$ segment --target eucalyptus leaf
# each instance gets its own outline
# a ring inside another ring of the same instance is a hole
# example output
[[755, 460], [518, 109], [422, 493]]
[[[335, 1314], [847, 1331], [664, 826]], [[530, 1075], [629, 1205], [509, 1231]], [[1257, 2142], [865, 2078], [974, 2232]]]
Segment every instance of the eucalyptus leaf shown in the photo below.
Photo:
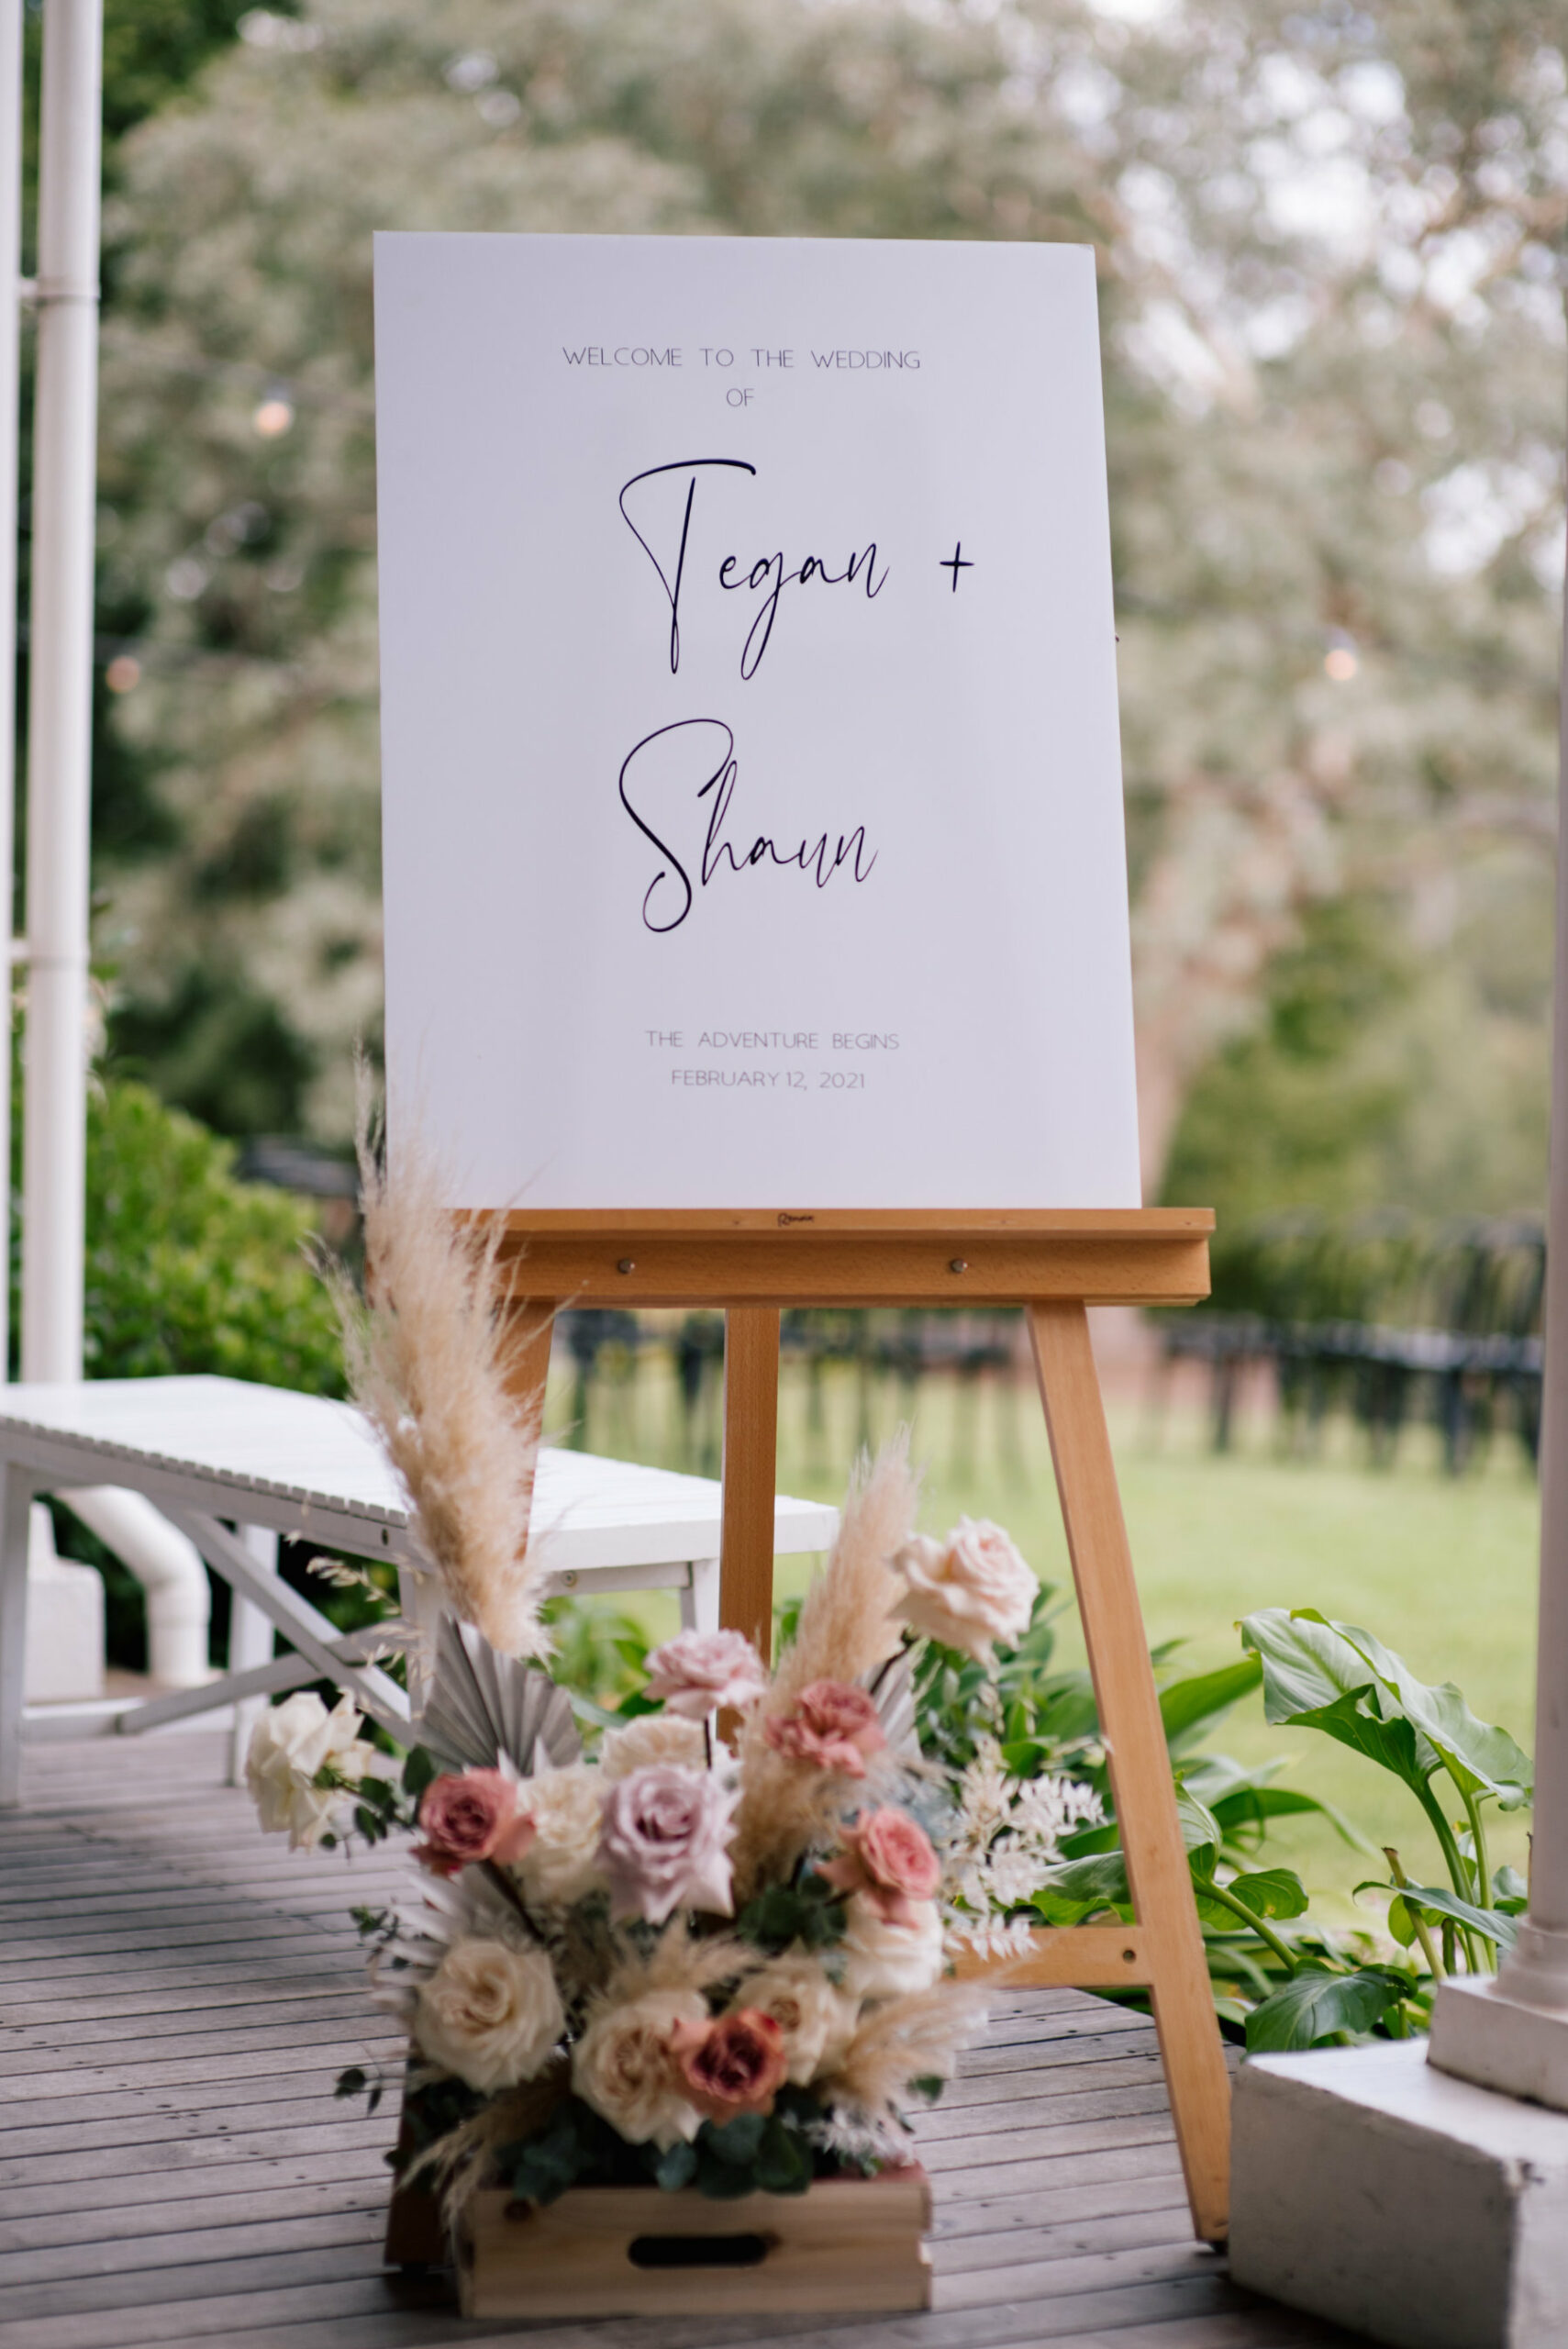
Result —
[[698, 2158], [695, 2146], [688, 2142], [678, 2140], [659, 2155], [653, 2173], [657, 2185], [665, 2192], [675, 2192], [688, 2187], [696, 2176]]

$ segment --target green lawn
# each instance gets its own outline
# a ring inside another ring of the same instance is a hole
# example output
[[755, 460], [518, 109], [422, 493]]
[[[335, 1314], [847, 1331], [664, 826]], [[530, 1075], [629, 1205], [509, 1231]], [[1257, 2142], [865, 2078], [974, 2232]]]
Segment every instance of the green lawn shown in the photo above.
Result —
[[[1410, 1437], [1394, 1471], [1368, 1467], [1350, 1429], [1334, 1431], [1321, 1461], [1283, 1459], [1267, 1427], [1250, 1428], [1236, 1453], [1216, 1459], [1195, 1421], [1173, 1421], [1156, 1442], [1144, 1418], [1129, 1410], [1111, 1421], [1132, 1545], [1151, 1642], [1184, 1639], [1184, 1663], [1200, 1669], [1238, 1654], [1237, 1619], [1260, 1606], [1308, 1606], [1370, 1629], [1427, 1680], [1454, 1679], [1481, 1715], [1530, 1743], [1538, 1495], [1515, 1443], [1499, 1439], [1486, 1465], [1458, 1482], [1444, 1475], [1422, 1431]], [[1042, 1577], [1066, 1583], [1067, 1564], [1043, 1430], [1030, 1392], [958, 1391], [952, 1380], [929, 1378], [916, 1391], [913, 1449], [927, 1468], [925, 1527], [940, 1531], [962, 1510], [1005, 1523]], [[1316, 1733], [1270, 1729], [1256, 1698], [1231, 1716], [1217, 1742], [1242, 1760], [1288, 1755], [1288, 1780], [1348, 1812], [1373, 1844], [1396, 1843], [1413, 1879], [1442, 1881], [1435, 1842], [1410, 1797], [1388, 1776]], [[812, 1400], [803, 1369], [787, 1366], [781, 1403], [780, 1488], [838, 1498], [859, 1437], [885, 1437], [910, 1400], [891, 1380], [863, 1389], [851, 1370], [828, 1374]], [[684, 1454], [672, 1386], [646, 1364], [634, 1386], [597, 1396], [586, 1432], [595, 1449], [711, 1470], [712, 1425], [698, 1430], [697, 1458]], [[1355, 1881], [1383, 1868], [1343, 1844], [1326, 1825], [1286, 1825], [1273, 1850], [1339, 1910]], [[1525, 1825], [1520, 1816], [1493, 1823], [1494, 1861], [1526, 1865]], [[634, 1602], [654, 1629], [673, 1621], [673, 1601]], [[812, 1562], [782, 1562], [780, 1588], [800, 1587]], [[1082, 1657], [1074, 1615], [1062, 1623], [1063, 1653]], [[552, 1391], [551, 1416], [559, 1427], [566, 1398]]]

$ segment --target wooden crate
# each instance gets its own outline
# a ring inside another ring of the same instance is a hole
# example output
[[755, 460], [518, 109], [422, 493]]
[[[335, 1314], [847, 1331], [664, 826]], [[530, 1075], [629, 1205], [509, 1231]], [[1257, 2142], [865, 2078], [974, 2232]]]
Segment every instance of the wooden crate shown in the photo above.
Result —
[[504, 2190], [481, 2192], [471, 2205], [458, 2254], [461, 2303], [464, 2317], [536, 2319], [622, 2315], [779, 2315], [923, 2310], [930, 2304], [929, 2259], [923, 2239], [930, 2216], [930, 2190], [924, 2173], [914, 2166], [869, 2178], [818, 2180], [802, 2196], [750, 2195], [732, 2200], [712, 2200], [691, 2189], [670, 2195], [654, 2187], [571, 2189], [547, 2207], [514, 2202]]

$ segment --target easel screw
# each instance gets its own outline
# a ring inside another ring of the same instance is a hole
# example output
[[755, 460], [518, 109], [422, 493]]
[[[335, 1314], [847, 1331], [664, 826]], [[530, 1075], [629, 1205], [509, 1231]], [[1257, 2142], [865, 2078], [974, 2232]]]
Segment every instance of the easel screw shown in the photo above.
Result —
[[961, 1258], [951, 1259], [949, 1269], [953, 1275], [961, 1275], [967, 1270], [967, 1261]]
[[624, 1258], [617, 1261], [617, 1271], [623, 1275], [631, 1274], [635, 1268], [634, 1260], [628, 1258]]

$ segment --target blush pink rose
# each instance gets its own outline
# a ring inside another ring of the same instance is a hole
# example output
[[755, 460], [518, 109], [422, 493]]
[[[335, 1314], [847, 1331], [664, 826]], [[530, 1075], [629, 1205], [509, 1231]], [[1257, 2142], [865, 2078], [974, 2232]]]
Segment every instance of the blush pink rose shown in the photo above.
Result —
[[663, 1701], [670, 1711], [698, 1720], [722, 1708], [743, 1709], [757, 1702], [767, 1687], [767, 1674], [755, 1647], [740, 1633], [729, 1629], [715, 1632], [684, 1631], [654, 1651], [649, 1659], [648, 1695]]
[[942, 1542], [917, 1534], [895, 1553], [890, 1564], [906, 1585], [900, 1612], [911, 1627], [927, 1637], [988, 1664], [994, 1642], [1014, 1645], [1028, 1629], [1040, 1585], [1007, 1534], [994, 1523], [964, 1517]]
[[611, 1786], [603, 1799], [598, 1865], [609, 1884], [615, 1918], [636, 1917], [661, 1925], [679, 1904], [726, 1916], [732, 1910], [732, 1871], [728, 1851], [736, 1796], [713, 1774], [673, 1765], [655, 1765], [634, 1772]]
[[415, 1848], [415, 1857], [434, 1874], [452, 1877], [466, 1865], [491, 1860], [505, 1864], [521, 1859], [534, 1840], [535, 1825], [523, 1808], [523, 1786], [496, 1769], [475, 1769], [437, 1777], [426, 1790], [419, 1808], [418, 1823], [425, 1841]]
[[678, 2026], [672, 2042], [689, 2102], [714, 2121], [723, 2122], [744, 2114], [771, 2114], [777, 2091], [788, 2076], [788, 2060], [783, 2029], [773, 2017], [756, 2009], [734, 2009], [705, 2027], [687, 2024]]
[[841, 1831], [842, 1852], [817, 1871], [831, 1887], [847, 1895], [861, 1894], [886, 1922], [910, 1926], [919, 1920], [917, 1903], [929, 1901], [940, 1887], [941, 1871], [939, 1860], [924, 1830], [906, 1813], [890, 1805], [869, 1811]]
[[868, 1756], [886, 1747], [885, 1734], [873, 1700], [863, 1689], [826, 1678], [808, 1685], [801, 1691], [792, 1713], [764, 1720], [762, 1731], [768, 1744], [789, 1758], [856, 1777], [863, 1776]]

